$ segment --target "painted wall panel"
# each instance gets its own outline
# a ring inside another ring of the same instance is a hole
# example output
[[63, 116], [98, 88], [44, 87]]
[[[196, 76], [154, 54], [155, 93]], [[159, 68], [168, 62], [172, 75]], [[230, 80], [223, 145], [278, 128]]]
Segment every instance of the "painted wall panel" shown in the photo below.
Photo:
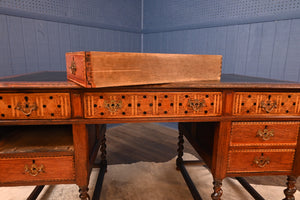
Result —
[[39, 68], [38, 59], [37, 39], [36, 33], [35, 29], [36, 30], [35, 24], [33, 19], [30, 19], [22, 18], [23, 31], [24, 47], [24, 51], [26, 62], [26, 72], [37, 72]]
[[214, 27], [238, 24], [245, 24], [270, 21], [296, 18], [300, 18], [300, 0], [282, 0], [278, 1], [262, 0], [253, 1], [245, 0], [242, 1], [234, 0], [161, 0], [144, 0], [144, 33], [170, 31], [186, 29], [198, 29], [208, 27]]
[[65, 52], [70, 52], [71, 50], [70, 30], [70, 25], [68, 24], [64, 24], [60, 23], [58, 24], [59, 28], [59, 32], [60, 44], [59, 43], [60, 53], [59, 57], [60, 61], [60, 67], [59, 71], [65, 71]]
[[79, 0], [51, 0], [43, 1], [21, 0], [23, 1], [15, 0], [0, 0], [0, 14], [11, 15], [16, 16], [63, 23], [67, 23], [89, 27], [113, 29], [114, 30], [124, 30], [134, 32], [139, 32], [141, 29], [141, 0], [89, 0], [85, 1]]
[[9, 42], [9, 35], [7, 25], [7, 16], [3, 15], [0, 15], [0, 67], [0, 76], [5, 76], [10, 75], [14, 73], [12, 66], [11, 52]]
[[286, 21], [287, 20], [283, 21], [280, 21], [276, 22], [276, 28], [273, 52], [272, 63], [271, 67], [272, 66], [270, 74], [270, 77], [274, 79], [280, 79], [280, 80], [284, 79], [284, 75], [286, 60], [288, 46], [289, 38], [289, 34], [291, 27], [291, 22], [290, 20]]
[[49, 47], [49, 57], [50, 63], [49, 68], [46, 69], [52, 71], [57, 71], [61, 70], [61, 67], [62, 63], [60, 63], [60, 55], [62, 54], [60, 50], [60, 42], [59, 31], [59, 27], [58, 23], [52, 22], [47, 22], [48, 35]]
[[21, 18], [15, 17], [8, 17], [7, 20], [7, 24], [9, 36], [9, 42], [11, 54], [13, 59], [11, 61], [12, 67], [14, 71], [18, 71], [20, 73], [25, 73], [26, 71], [26, 63], [24, 47], [23, 33], [22, 26], [22, 22]]
[[261, 47], [262, 31], [263, 24], [261, 23], [257, 23], [255, 24], [251, 24], [250, 27], [249, 38], [248, 47], [247, 58], [245, 75], [252, 76], [257, 76], [258, 66], [259, 59]]
[[237, 41], [238, 25], [234, 25], [236, 26], [231, 26], [227, 27], [226, 40], [226, 50], [224, 55], [223, 53], [222, 71], [224, 73], [234, 73], [235, 63], [236, 59], [237, 45]]
[[238, 29], [237, 40], [237, 44], [236, 59], [234, 69], [234, 73], [237, 74], [245, 74], [246, 70], [246, 66], [248, 50], [249, 40], [249, 35], [250, 25], [246, 24], [247, 25], [239, 25]]
[[291, 21], [291, 29], [289, 39], [288, 51], [287, 54], [285, 66], [284, 77], [285, 80], [297, 80], [300, 82], [300, 34], [300, 19], [296, 19]]
[[48, 22], [46, 21], [36, 20], [35, 23], [36, 27], [37, 39], [38, 60], [39, 67], [39, 71], [44, 71], [50, 69], [48, 68], [52, 68], [50, 61], [49, 52], [49, 48], [48, 29]]
[[272, 66], [272, 62], [274, 45], [275, 36], [276, 30], [276, 26], [275, 22], [265, 22], [267, 23], [263, 23], [261, 40], [260, 53], [259, 59], [258, 62], [257, 76], [260, 77], [265, 77], [270, 78], [270, 74]]

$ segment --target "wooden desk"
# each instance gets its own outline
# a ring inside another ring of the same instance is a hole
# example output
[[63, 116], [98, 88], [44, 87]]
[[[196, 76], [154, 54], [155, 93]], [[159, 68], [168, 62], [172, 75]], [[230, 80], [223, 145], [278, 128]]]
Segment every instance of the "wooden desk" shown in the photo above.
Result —
[[[33, 162], [38, 167], [43, 164], [44, 170], [33, 178], [31, 174], [26, 173], [26, 163], [20, 163], [16, 173], [20, 173], [21, 180], [10, 179], [10, 172], [4, 171], [0, 167], [0, 186], [19, 185], [35, 185], [69, 183], [75, 183], [80, 187], [80, 199], [89, 199], [87, 195], [89, 176], [97, 150], [101, 146], [102, 158], [99, 188], [101, 186], [106, 166], [105, 126], [99, 126], [89, 131], [89, 124], [125, 123], [130, 122], [179, 122], [179, 134], [177, 166], [181, 171], [195, 199], [201, 199], [183, 165], [191, 163], [182, 160], [183, 148], [183, 135], [187, 138], [209, 167], [214, 178], [214, 192], [211, 199], [220, 199], [222, 194], [221, 182], [226, 177], [261, 175], [288, 175], [288, 186], [285, 192], [286, 200], [291, 200], [295, 191], [294, 185], [296, 178], [300, 173], [300, 144], [299, 140], [300, 108], [300, 83], [275, 82], [263, 79], [229, 75], [223, 75], [220, 82], [187, 82], [183, 83], [126, 87], [104, 88], [83, 88], [71, 82], [67, 82], [64, 73], [54, 72], [45, 72], [2, 79], [0, 83], [0, 124], [4, 131], [0, 131], [2, 136], [10, 126], [33, 125], [71, 125], [73, 142], [74, 152], [67, 152], [70, 159], [65, 160], [55, 154], [58, 159], [49, 164], [65, 162], [69, 162], [67, 170], [71, 175], [63, 179], [47, 177], [47, 164]], [[16, 152], [9, 157], [14, 161], [22, 157], [38, 160], [20, 152]], [[1, 153], [0, 160], [7, 166], [11, 166], [7, 160], [7, 154]], [[36, 156], [45, 156], [45, 152], [37, 151]], [[95, 133], [93, 138], [89, 132]], [[49, 157], [55, 155], [48, 152]], [[261, 199], [257, 193], [256, 199]], [[243, 183], [243, 179], [237, 178]]]

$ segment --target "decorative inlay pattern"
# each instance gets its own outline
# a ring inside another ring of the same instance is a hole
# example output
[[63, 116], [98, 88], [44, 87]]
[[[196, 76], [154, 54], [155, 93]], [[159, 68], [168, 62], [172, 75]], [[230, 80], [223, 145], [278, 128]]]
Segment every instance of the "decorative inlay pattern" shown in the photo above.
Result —
[[[164, 93], [158, 92], [151, 92], [147, 93], [85, 93], [84, 98], [85, 118], [109, 118], [152, 117], [190, 116], [217, 116], [221, 115], [222, 109], [222, 96], [221, 92], [192, 92], [188, 93], [180, 92], [168, 92]], [[118, 102], [117, 106], [114, 102]]]
[[70, 102], [70, 98], [69, 93], [32, 93], [28, 94], [24, 93], [6, 93], [4, 94], [0, 94], [0, 120], [3, 119], [61, 119], [70, 118], [71, 113]]
[[300, 115], [300, 93], [276, 93], [254, 92], [237, 92], [234, 97], [233, 110], [233, 115], [252, 115], [263, 114], [274, 115], [272, 114], [279, 115], [277, 114], [284, 115]]

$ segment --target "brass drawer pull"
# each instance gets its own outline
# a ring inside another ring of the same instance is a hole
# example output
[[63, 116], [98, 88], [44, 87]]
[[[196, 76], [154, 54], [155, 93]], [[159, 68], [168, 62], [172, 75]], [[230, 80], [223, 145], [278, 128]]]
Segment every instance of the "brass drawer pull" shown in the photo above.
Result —
[[19, 110], [23, 112], [23, 114], [26, 114], [24, 115], [29, 116], [32, 112], [33, 111], [37, 110], [37, 106], [36, 103], [34, 103], [31, 105], [30, 105], [27, 103], [24, 104], [24, 107], [21, 103], [17, 103], [16, 107], [14, 108], [17, 110]]
[[268, 157], [264, 157], [264, 156], [263, 152], [259, 158], [257, 157], [255, 157], [253, 163], [257, 166], [261, 168], [262, 168], [269, 164], [270, 163], [270, 159]]
[[263, 109], [268, 113], [269, 113], [275, 108], [277, 108], [277, 105], [276, 101], [273, 101], [273, 102], [270, 100], [269, 100], [265, 102], [263, 100], [261, 103], [261, 108]]
[[71, 66], [69, 67], [71, 71], [72, 74], [75, 75], [76, 75], [76, 71], [77, 69], [76, 64], [74, 60], [74, 56], [73, 59], [71, 63]]
[[28, 165], [25, 165], [24, 170], [25, 168], [25, 173], [27, 173], [32, 176], [37, 176], [39, 173], [44, 172], [44, 167], [45, 166], [41, 165], [39, 167], [34, 163], [30, 166], [32, 167], [28, 167]]
[[197, 99], [193, 99], [195, 100], [189, 100], [188, 102], [188, 106], [192, 107], [194, 111], [199, 111], [201, 107], [205, 107], [206, 106], [205, 101], [206, 100], [201, 100], [201, 101]]
[[268, 130], [266, 125], [265, 129], [261, 130], [258, 130], [257, 133], [256, 137], [260, 137], [265, 141], [269, 140], [271, 137], [274, 137], [274, 131], [272, 130]]
[[112, 101], [104, 101], [105, 108], [107, 108], [111, 113], [112, 111], [112, 113], [117, 111], [118, 109], [122, 108], [122, 101], [110, 100]]

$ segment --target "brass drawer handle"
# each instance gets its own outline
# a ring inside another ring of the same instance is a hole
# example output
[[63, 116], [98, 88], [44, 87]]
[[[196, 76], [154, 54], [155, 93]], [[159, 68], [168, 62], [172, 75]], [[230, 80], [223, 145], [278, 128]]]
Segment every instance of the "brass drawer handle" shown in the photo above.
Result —
[[25, 103], [23, 106], [21, 103], [17, 103], [16, 107], [14, 108], [17, 110], [19, 110], [23, 112], [23, 114], [26, 114], [24, 115], [29, 116], [32, 112], [33, 111], [37, 110], [37, 106], [36, 103], [34, 103], [31, 105], [28, 104], [30, 103]]
[[261, 108], [263, 109], [268, 113], [269, 113], [275, 108], [277, 108], [277, 105], [276, 101], [273, 101], [273, 102], [270, 100], [269, 100], [265, 102], [263, 100], [261, 103]]
[[270, 162], [270, 161], [269, 157], [264, 157], [264, 156], [263, 152], [259, 158], [257, 157], [255, 157], [253, 163], [257, 166], [261, 168], [262, 168], [269, 164]]
[[192, 107], [194, 111], [199, 111], [201, 107], [206, 107], [205, 100], [201, 100], [201, 101], [197, 99], [193, 99], [195, 100], [189, 100], [188, 102], [188, 106]]
[[261, 130], [258, 130], [257, 133], [256, 137], [260, 137], [265, 141], [269, 140], [271, 137], [274, 137], [274, 131], [272, 130], [268, 130], [266, 125], [265, 129]]
[[110, 100], [112, 101], [104, 101], [105, 108], [107, 108], [111, 113], [112, 111], [112, 113], [117, 111], [118, 109], [122, 108], [122, 101]]
[[30, 166], [32, 167], [28, 167], [28, 165], [25, 165], [24, 170], [25, 168], [25, 173], [27, 173], [32, 176], [37, 176], [39, 173], [44, 172], [44, 166], [42, 165], [38, 166], [34, 163]]
[[69, 67], [71, 71], [72, 74], [75, 75], [76, 75], [76, 71], [77, 69], [76, 64], [74, 60], [74, 56], [73, 59], [71, 63], [71, 66]]

